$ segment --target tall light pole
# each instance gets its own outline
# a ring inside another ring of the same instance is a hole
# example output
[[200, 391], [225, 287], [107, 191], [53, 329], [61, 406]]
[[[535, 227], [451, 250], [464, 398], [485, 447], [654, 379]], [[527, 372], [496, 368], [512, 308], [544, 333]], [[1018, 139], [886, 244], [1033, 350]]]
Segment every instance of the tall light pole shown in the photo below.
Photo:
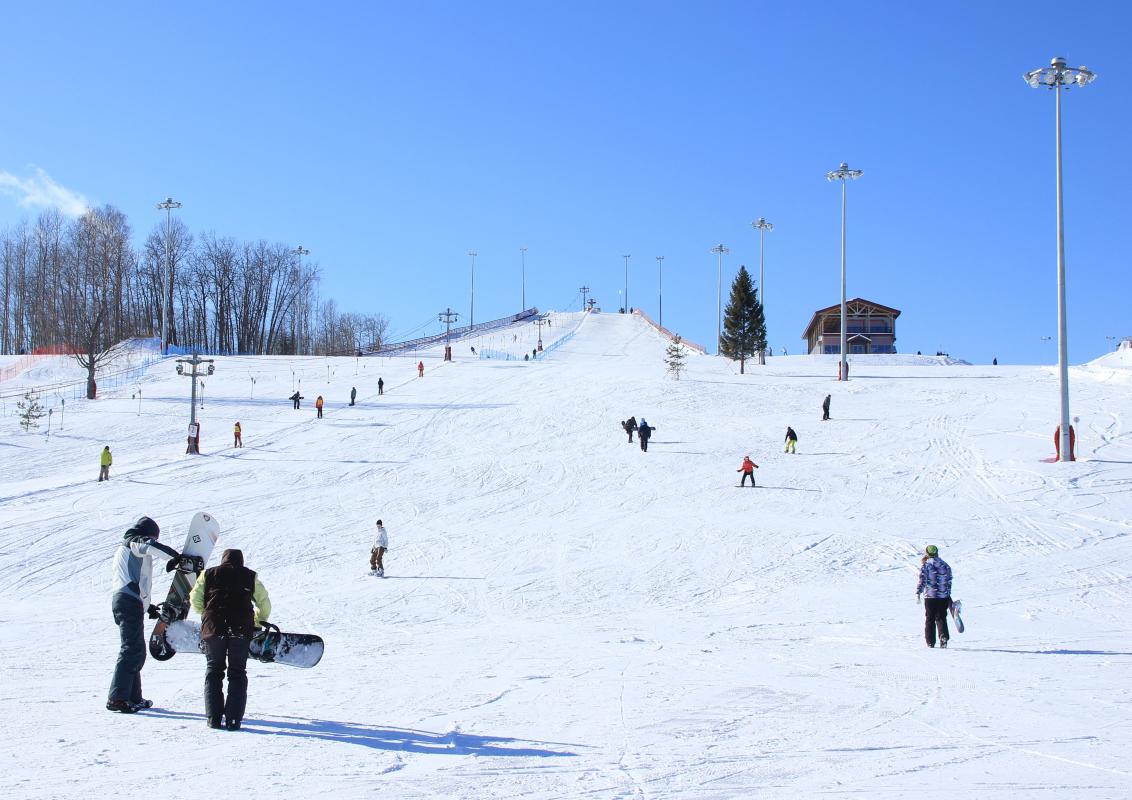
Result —
[[631, 255], [623, 255], [625, 266], [625, 284], [623, 304], [624, 313], [629, 314], [628, 293], [628, 265]]
[[722, 267], [722, 255], [729, 253], [729, 249], [721, 243], [710, 250], [718, 255], [717, 282], [717, 356], [720, 352], [721, 336], [721, 289]]
[[468, 251], [468, 254], [471, 258], [471, 295], [469, 328], [474, 327], [474, 275], [475, 259], [478, 254], [476, 251]]
[[522, 301], [521, 310], [526, 311], [525, 296], [525, 254], [528, 249], [525, 245], [520, 247], [522, 263]]
[[662, 263], [666, 256], [655, 256], [658, 264], [658, 301], [659, 319], [658, 323], [661, 328], [663, 328], [663, 316], [662, 293]]
[[585, 311], [586, 309], [586, 296], [590, 289], [588, 286], [583, 286], [578, 289], [583, 295], [583, 303], [582, 310]]
[[[765, 299], [764, 261], [765, 239], [765, 232], [773, 230], [773, 224], [760, 217], [757, 221], [751, 223], [752, 227], [759, 230], [760, 234], [760, 275], [758, 293], [759, 301], [764, 313], [764, 326], [765, 324], [765, 312], [766, 308]], [[765, 359], [765, 350], [760, 355]]]
[[1060, 438], [1059, 457], [1061, 461], [1075, 460], [1071, 448], [1067, 351], [1067, 318], [1066, 313], [1063, 208], [1061, 110], [1061, 88], [1068, 89], [1075, 84], [1081, 88], [1095, 80], [1096, 74], [1084, 67], [1068, 67], [1065, 58], [1056, 57], [1051, 60], [1050, 67], [1030, 71], [1023, 76], [1032, 89], [1044, 87], [1055, 90], [1057, 239], [1058, 318], [1059, 326]]
[[168, 323], [171, 289], [172, 272], [171, 255], [171, 247], [170, 243], [172, 231], [171, 226], [171, 210], [175, 208], [181, 208], [182, 204], [169, 197], [161, 203], [157, 204], [156, 209], [167, 211], [167, 220], [165, 248], [166, 252], [166, 265], [165, 280], [163, 286], [161, 351], [162, 355], [168, 355]]
[[[300, 350], [299, 340], [306, 340], [306, 310], [303, 304], [300, 304], [299, 309], [298, 331], [296, 333], [296, 351]], [[297, 277], [298, 282], [302, 280], [301, 264], [303, 256], [310, 254], [310, 251], [300, 245], [290, 252], [296, 255], [298, 260]], [[303, 302], [305, 305], [305, 297]]]
[[838, 376], [838, 380], [847, 380], [847, 319], [846, 296], [846, 184], [848, 180], [855, 180], [863, 174], [862, 170], [850, 170], [846, 162], [842, 162], [838, 170], [827, 173], [827, 180], [831, 181], [840, 180], [842, 185], [842, 222], [841, 245], [841, 293], [840, 316], [840, 360]]

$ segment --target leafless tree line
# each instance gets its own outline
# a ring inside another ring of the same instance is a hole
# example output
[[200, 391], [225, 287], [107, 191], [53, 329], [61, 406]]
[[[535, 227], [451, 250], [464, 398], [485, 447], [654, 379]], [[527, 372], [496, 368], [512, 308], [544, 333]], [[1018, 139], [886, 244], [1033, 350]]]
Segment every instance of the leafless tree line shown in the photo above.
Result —
[[381, 347], [388, 322], [382, 315], [339, 314], [333, 301], [320, 301], [317, 290], [320, 273], [317, 264], [303, 263], [287, 245], [241, 241], [208, 233], [195, 237], [180, 220], [156, 225], [139, 251], [132, 248], [130, 223], [122, 213], [108, 204], [73, 220], [52, 209], [0, 233], [0, 351], [6, 354], [63, 349], [75, 353], [93, 381], [95, 368], [116, 343], [133, 336], [160, 336], [166, 303], [169, 308], [169, 344], [186, 349], [218, 354], [310, 354], [349, 353]]

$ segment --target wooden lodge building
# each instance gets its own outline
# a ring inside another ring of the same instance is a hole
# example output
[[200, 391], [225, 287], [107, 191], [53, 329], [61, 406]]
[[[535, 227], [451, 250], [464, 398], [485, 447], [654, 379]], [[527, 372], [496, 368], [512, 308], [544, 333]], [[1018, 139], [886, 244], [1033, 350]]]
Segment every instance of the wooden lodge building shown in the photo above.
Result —
[[[901, 311], [860, 298], [846, 300], [848, 354], [896, 353], [895, 321]], [[807, 343], [807, 354], [840, 354], [840, 303], [815, 312], [803, 335]]]

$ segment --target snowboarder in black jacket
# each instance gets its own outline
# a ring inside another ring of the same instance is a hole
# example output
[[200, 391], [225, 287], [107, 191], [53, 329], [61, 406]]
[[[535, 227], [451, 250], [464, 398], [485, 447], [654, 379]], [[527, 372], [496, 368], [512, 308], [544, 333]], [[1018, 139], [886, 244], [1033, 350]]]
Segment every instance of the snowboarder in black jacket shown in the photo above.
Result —
[[822, 404], [823, 414], [822, 420], [826, 421], [830, 419], [829, 412], [831, 400], [831, 395], [827, 394], [824, 399]]
[[638, 433], [641, 450], [647, 452], [648, 446], [648, 442], [655, 428], [648, 425], [647, 421], [642, 417], [638, 427]]
[[798, 437], [793, 428], [788, 426], [785, 437], [785, 452], [792, 454], [796, 452], [795, 450]]
[[297, 392], [288, 398], [293, 402], [293, 409], [297, 410], [300, 409], [300, 401], [304, 398]]
[[[224, 551], [220, 565], [204, 571], [197, 579], [190, 596], [191, 607], [202, 616], [201, 639], [206, 658], [205, 703], [207, 721], [210, 728], [220, 728], [222, 713], [228, 731], [239, 730], [246, 705], [248, 684], [246, 666], [251, 638], [260, 624], [268, 619], [271, 607], [267, 593], [255, 572], [244, 566], [242, 550], [230, 549]], [[227, 666], [228, 694], [226, 702], [223, 693], [223, 682]]]
[[639, 429], [635, 417], [631, 416], [630, 418], [622, 422], [621, 425], [628, 435], [628, 442], [632, 444], [633, 438], [633, 433]]

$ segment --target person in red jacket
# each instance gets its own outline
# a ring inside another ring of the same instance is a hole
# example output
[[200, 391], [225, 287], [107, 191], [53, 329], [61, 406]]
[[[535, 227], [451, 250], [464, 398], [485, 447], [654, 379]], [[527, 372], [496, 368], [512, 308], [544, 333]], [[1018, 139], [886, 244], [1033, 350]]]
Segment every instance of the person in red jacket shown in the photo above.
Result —
[[424, 369], [423, 361], [418, 362], [418, 377], [423, 377]]
[[753, 470], [758, 468], [758, 465], [751, 460], [749, 456], [745, 456], [742, 465], [737, 471], [743, 473], [740, 486], [744, 486], [747, 478], [749, 477], [751, 481], [751, 486], [755, 487], [755, 482], [753, 474]]

